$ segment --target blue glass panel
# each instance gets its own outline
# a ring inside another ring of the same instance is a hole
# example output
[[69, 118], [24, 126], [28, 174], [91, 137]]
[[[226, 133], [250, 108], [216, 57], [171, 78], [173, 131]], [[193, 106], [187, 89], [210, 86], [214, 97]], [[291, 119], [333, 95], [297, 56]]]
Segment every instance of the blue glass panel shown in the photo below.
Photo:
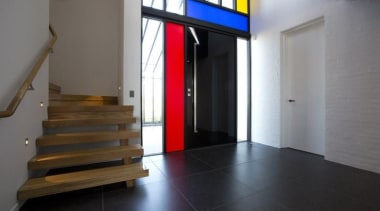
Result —
[[248, 32], [248, 16], [241, 15], [230, 11], [219, 8], [194, 0], [187, 0], [187, 16], [193, 18], [212, 23], [224, 26], [243, 31]]

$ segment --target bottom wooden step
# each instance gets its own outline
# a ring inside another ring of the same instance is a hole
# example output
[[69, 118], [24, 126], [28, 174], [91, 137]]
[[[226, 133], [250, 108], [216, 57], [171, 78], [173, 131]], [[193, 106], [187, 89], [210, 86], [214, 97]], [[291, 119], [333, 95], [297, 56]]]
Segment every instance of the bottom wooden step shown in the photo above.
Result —
[[108, 184], [131, 180], [140, 178], [145, 177], [149, 175], [149, 170], [144, 167], [142, 163], [110, 167], [84, 171], [69, 173], [38, 178], [28, 180], [18, 191], [18, 200], [24, 200], [32, 198], [66, 192], [76, 190], [98, 186]]

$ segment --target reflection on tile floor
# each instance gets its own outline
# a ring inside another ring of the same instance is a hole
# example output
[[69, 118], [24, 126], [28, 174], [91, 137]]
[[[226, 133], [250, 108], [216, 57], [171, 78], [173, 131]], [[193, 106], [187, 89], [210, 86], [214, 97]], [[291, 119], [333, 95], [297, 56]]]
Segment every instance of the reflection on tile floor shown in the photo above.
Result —
[[145, 155], [148, 155], [162, 153], [163, 146], [162, 135], [162, 130], [163, 130], [162, 126], [154, 126], [144, 125], [142, 129], [142, 138], [143, 142], [144, 150]]
[[67, 211], [76, 210], [105, 210], [110, 211], [127, 210], [156, 211], [163, 210], [167, 211], [198, 210], [302, 210], [371, 210], [380, 211], [380, 175], [326, 161], [322, 157], [290, 149], [277, 149], [258, 144], [244, 143], [209, 148], [145, 157], [141, 161], [150, 169], [150, 176], [137, 180], [136, 187], [127, 189], [120, 183], [34, 199], [27, 201], [21, 210], [36, 210], [40, 211], [49, 210], [63, 210]]

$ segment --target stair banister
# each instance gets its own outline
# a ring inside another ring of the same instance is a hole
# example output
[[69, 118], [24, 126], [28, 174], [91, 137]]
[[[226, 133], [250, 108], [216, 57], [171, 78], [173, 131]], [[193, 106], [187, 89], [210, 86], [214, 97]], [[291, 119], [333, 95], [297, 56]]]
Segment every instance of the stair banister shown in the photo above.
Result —
[[49, 30], [51, 34], [51, 38], [48, 44], [44, 50], [41, 54], [37, 61], [34, 65], [31, 71], [28, 76], [23, 83], [12, 100], [7, 107], [7, 109], [3, 111], [0, 111], [0, 118], [2, 118], [9, 117], [13, 115], [17, 109], [18, 106], [22, 100], [32, 83], [32, 82], [39, 71], [42, 65], [51, 51], [57, 39], [57, 35], [54, 29], [50, 24], [49, 26]]

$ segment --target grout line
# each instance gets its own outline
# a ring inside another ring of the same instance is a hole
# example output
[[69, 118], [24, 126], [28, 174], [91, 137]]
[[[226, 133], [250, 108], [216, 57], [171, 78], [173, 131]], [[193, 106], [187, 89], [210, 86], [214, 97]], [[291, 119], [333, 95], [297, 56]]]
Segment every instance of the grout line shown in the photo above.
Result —
[[251, 163], [259, 161], [264, 159], [266, 158], [259, 158], [254, 160], [250, 160], [242, 162], [237, 163], [233, 163], [225, 165], [226, 166], [218, 167], [212, 166], [205, 161], [202, 160], [195, 155], [190, 154], [190, 156], [194, 156], [192, 157], [200, 161], [210, 167], [214, 169], [212, 170], [222, 170], [226, 168], [232, 167], [233, 166], [237, 166], [243, 164]]
[[215, 169], [217, 168], [211, 168], [213, 169], [198, 172], [185, 175], [176, 176], [171, 178], [167, 178], [170, 176], [168, 175], [162, 170], [153, 162], [154, 164], [163, 175], [164, 176], [166, 177], [167, 181], [167, 182], [171, 183], [170, 182], [177, 179], [182, 179], [188, 177], [190, 177], [206, 173], [215, 172], [213, 171], [218, 171], [222, 168]]
[[198, 209], [196, 209], [196, 208], [184, 194], [184, 193], [181, 192], [175, 185], [170, 182], [169, 181], [169, 185], [173, 188], [174, 188], [174, 190], [178, 192], [181, 197], [186, 201], [193, 210], [198, 211]]
[[157, 163], [153, 162], [152, 163], [158, 170], [167, 180], [168, 178], [167, 179], [168, 175], [163, 172], [156, 164]]
[[104, 190], [102, 186], [101, 197], [102, 207], [102, 211], [105, 211], [104, 197]]
[[205, 161], [204, 161], [195, 155], [191, 152], [189, 152], [190, 157], [192, 157], [197, 160], [201, 162], [211, 168], [216, 169], [218, 168], [216, 167], [215, 167]]
[[[155, 162], [152, 162], [152, 163], [158, 170], [166, 179], [166, 181], [165, 180], [163, 181], [159, 181], [161, 182], [165, 182], [165, 183], [167, 182], [169, 185], [171, 187], [176, 191], [178, 192], [180, 196], [184, 199], [193, 210], [198, 211], [195, 207], [183, 193], [175, 186], [172, 182], [173, 179], [177, 179], [178, 178], [168, 178], [168, 175], [167, 175], [157, 166]], [[183, 176], [186, 177], [188, 176]]]
[[[212, 169], [195, 173], [187, 175], [176, 177], [178, 178], [167, 178], [168, 180], [169, 185], [173, 187], [182, 197], [194, 210], [198, 210], [195, 207], [180, 189], [179, 190], [173, 182], [173, 180], [187, 178], [185, 177], [190, 177], [207, 173], [215, 172], [219, 171], [222, 174], [227, 175], [229, 174], [221, 170], [227, 167], [220, 167], [218, 168], [210, 166], [209, 164], [197, 157], [191, 153], [187, 154], [193, 158], [199, 161], [212, 168]], [[242, 196], [235, 200], [233, 201], [236, 201], [242, 198], [252, 195], [256, 194], [256, 191], [253, 192], [245, 196]], [[165, 176], [167, 176], [156, 164], [155, 162], [152, 162], [154, 166], [156, 166], [161, 173]], [[210, 209], [211, 210], [215, 210], [215, 209], [225, 205], [228, 203], [223, 203], [219, 205]], [[235, 182], [241, 185], [245, 186], [247, 185], [236, 179], [234, 179]], [[242, 164], [240, 163], [236, 164], [231, 164], [230, 166]], [[251, 190], [250, 186], [248, 189]]]

